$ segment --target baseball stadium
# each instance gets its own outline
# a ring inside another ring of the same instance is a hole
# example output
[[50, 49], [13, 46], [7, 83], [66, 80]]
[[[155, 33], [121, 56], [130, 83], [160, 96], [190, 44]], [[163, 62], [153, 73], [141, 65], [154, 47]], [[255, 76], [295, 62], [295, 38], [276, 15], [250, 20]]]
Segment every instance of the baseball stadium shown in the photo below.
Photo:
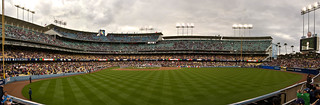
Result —
[[[1, 42], [1, 75], [0, 85], [1, 105], [77, 105], [229, 105], [306, 105], [310, 104], [315, 105], [320, 104], [320, 88], [318, 84], [320, 80], [319, 74], [320, 66], [319, 39], [316, 33], [312, 34], [309, 30], [309, 15], [308, 19], [308, 31], [305, 31], [305, 24], [303, 19], [303, 36], [300, 40], [300, 51], [293, 52], [294, 45], [291, 45], [292, 53], [287, 53], [287, 42], [275, 42], [275, 35], [249, 35], [253, 25], [249, 24], [237, 24], [231, 25], [235, 35], [213, 35], [181, 34], [181, 32], [191, 33], [195, 27], [193, 23], [176, 23], [177, 35], [168, 35], [161, 31], [156, 31], [151, 28], [141, 28], [141, 30], [151, 30], [144, 32], [109, 32], [101, 28], [97, 33], [80, 29], [65, 27], [65, 22], [57, 20], [47, 25], [40, 25], [30, 21], [18, 18], [18, 10], [26, 8], [17, 5], [17, 17], [4, 15], [4, 5], [2, 1]], [[300, 11], [302, 16], [316, 11], [318, 5], [314, 5], [313, 9], [304, 8]], [[285, 47], [286, 54], [281, 54], [281, 50]], [[34, 14], [29, 8], [27, 11]], [[239, 30], [239, 36], [236, 35]]]

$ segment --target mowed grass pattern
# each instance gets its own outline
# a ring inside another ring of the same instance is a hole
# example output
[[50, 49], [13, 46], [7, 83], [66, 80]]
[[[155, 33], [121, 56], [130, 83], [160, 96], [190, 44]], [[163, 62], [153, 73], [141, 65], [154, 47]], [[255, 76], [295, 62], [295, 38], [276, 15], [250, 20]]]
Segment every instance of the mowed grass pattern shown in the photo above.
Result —
[[90, 74], [80, 75], [68, 77], [39, 81], [25, 86], [22, 92], [25, 97], [28, 97], [28, 90], [30, 86], [33, 91], [33, 100], [42, 103], [49, 105], [90, 105], [143, 105], [220, 105], [229, 104], [269, 93], [293, 84], [303, 78], [301, 75], [291, 73], [268, 70], [264, 70], [252, 68], [185, 68], [178, 70], [150, 71], [116, 71], [112, 68]]

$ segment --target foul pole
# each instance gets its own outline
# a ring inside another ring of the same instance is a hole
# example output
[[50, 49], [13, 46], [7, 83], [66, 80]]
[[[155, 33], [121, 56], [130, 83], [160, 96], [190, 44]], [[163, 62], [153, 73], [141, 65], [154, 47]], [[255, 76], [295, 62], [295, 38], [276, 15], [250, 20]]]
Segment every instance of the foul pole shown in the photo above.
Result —
[[5, 38], [5, 28], [4, 13], [4, 0], [2, 0], [2, 59], [3, 65], [2, 66], [3, 70], [2, 68], [3, 72], [3, 74], [4, 80], [6, 78], [5, 75], [5, 65], [4, 56], [5, 56], [4, 52]]

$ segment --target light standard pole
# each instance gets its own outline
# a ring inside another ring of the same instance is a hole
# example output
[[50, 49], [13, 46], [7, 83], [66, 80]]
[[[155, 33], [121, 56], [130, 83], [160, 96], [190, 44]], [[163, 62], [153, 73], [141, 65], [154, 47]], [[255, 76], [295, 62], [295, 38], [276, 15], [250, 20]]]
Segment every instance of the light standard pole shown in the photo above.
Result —
[[304, 15], [307, 10], [305, 6], [304, 8], [303, 6], [302, 11], [301, 13], [303, 17], [303, 37], [304, 35], [304, 30], [305, 24], [304, 26], [305, 23], [304, 22], [305, 18], [304, 20]]
[[319, 3], [317, 2], [315, 2], [313, 6], [314, 14], [314, 34], [316, 34], [316, 22], [315, 24], [316, 18], [316, 10], [319, 6]]
[[33, 22], [33, 16], [35, 13], [35, 11], [30, 11], [32, 14], [32, 24]]
[[310, 33], [309, 24], [310, 19], [309, 18], [310, 12], [312, 8], [312, 6], [310, 4], [308, 7], [308, 33], [309, 31]]
[[20, 8], [20, 6], [19, 5], [15, 5], [16, 8], [17, 6], [17, 20], [18, 18], [18, 8]]
[[30, 18], [29, 19], [29, 14], [30, 10], [28, 9], [27, 8], [28, 16], [28, 22]]
[[24, 19], [24, 12], [25, 8], [24, 7], [20, 8], [23, 10], [23, 21]]
[[187, 35], [188, 37], [188, 29], [190, 24], [188, 23], [186, 23]]

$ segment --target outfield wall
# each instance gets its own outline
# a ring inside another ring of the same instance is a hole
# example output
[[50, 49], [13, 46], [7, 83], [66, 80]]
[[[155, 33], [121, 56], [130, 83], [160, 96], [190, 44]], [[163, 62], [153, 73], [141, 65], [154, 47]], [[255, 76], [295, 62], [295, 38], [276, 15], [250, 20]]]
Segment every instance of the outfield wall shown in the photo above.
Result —
[[86, 72], [78, 72], [76, 73], [66, 73], [58, 74], [42, 75], [38, 75], [24, 76], [10, 77], [5, 79], [5, 84], [7, 84], [13, 82], [20, 81], [24, 81], [29, 80], [29, 76], [30, 77], [33, 79], [31, 80], [38, 79], [50, 78], [64, 76], [73, 75], [85, 73]]

